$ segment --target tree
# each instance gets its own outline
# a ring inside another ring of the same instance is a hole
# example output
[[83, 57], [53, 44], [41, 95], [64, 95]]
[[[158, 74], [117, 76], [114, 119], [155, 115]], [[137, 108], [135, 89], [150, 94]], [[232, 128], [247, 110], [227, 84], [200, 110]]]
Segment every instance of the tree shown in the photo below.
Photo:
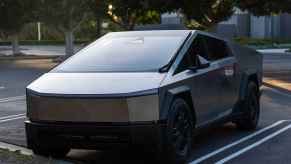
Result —
[[155, 1], [151, 0], [140, 0], [136, 1], [130, 0], [108, 0], [107, 3], [108, 9], [107, 13], [109, 18], [115, 23], [119, 25], [121, 27], [126, 30], [130, 30], [134, 29], [135, 25], [138, 24], [145, 24], [156, 23], [160, 22], [160, 13], [157, 9], [153, 2]]
[[40, 19], [40, 20], [48, 25], [54, 26], [57, 29], [65, 33], [66, 49], [66, 56], [70, 56], [74, 54], [74, 37], [73, 33], [86, 18], [87, 18], [90, 11], [90, 6], [89, 8], [90, 1], [88, 0], [41, 0], [41, 6], [39, 11]]
[[36, 14], [35, 9], [37, 5], [37, 0], [0, 0], [0, 22], [1, 20], [0, 26], [0, 30], [8, 36], [12, 38], [12, 47], [13, 53], [14, 55], [18, 55], [20, 54], [20, 50], [18, 42], [18, 35], [24, 25], [30, 22], [35, 18]]
[[159, 5], [159, 2], [158, 5], [162, 7], [162, 11], [167, 12], [176, 12], [184, 14], [184, 15], [186, 19], [186, 26], [189, 28], [193, 28], [206, 29], [211, 27], [222, 21], [226, 20], [233, 15], [234, 11], [234, 5], [236, 3], [232, 0], [182, 0], [178, 1], [174, 0], [161, 0]]
[[96, 35], [98, 39], [101, 35], [101, 27], [102, 29], [101, 24], [103, 19], [107, 18], [108, 4], [106, 0], [90, 0], [89, 2], [89, 6], [91, 10], [93, 15], [94, 15], [96, 22]]
[[244, 10], [246, 10], [252, 13], [253, 15], [258, 16], [270, 15], [274, 14], [285, 13], [291, 13], [291, 0], [237, 0], [236, 2], [236, 6], [241, 9]]

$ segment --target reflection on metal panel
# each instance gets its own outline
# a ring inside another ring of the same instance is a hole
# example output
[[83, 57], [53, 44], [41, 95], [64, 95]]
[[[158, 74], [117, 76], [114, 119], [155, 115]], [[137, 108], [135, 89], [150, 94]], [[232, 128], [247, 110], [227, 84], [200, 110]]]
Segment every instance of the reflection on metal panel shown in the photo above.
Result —
[[57, 98], [37, 97], [33, 97], [31, 104], [31, 109], [29, 109], [28, 115], [31, 120], [52, 121], [56, 121], [79, 122], [129, 122], [129, 116], [128, 111], [127, 104], [125, 99], [98, 99], [100, 100], [92, 99], [67, 99]]
[[130, 98], [128, 99], [124, 98], [114, 99], [91, 99], [69, 98], [43, 97], [36, 96], [28, 96], [28, 116], [30, 120], [37, 121], [50, 121], [73, 122], [124, 122], [147, 121], [155, 121], [159, 119], [159, 104], [157, 95]]
[[155, 121], [159, 119], [159, 100], [158, 95], [153, 95], [151, 96], [147, 96], [141, 97], [131, 98], [127, 100], [129, 111], [129, 115], [130, 121], [134, 121], [132, 122], [139, 121]]

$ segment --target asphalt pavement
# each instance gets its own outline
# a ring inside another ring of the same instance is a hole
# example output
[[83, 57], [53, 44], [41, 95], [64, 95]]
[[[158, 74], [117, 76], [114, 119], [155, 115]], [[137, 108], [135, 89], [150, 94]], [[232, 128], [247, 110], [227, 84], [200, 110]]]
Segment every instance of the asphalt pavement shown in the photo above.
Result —
[[[290, 163], [291, 157], [288, 152], [291, 147], [291, 115], [291, 93], [287, 91], [283, 92], [277, 88], [269, 87], [264, 86], [261, 101], [261, 115], [259, 127], [256, 131], [249, 132], [237, 130], [234, 125], [230, 124], [208, 130], [196, 137], [193, 147], [193, 151], [189, 162], [193, 164], [196, 163], [237, 163], [241, 164], [248, 163]], [[0, 141], [14, 144], [22, 146], [26, 146], [24, 125], [26, 105], [25, 102], [25, 87], [32, 81], [55, 66], [56, 64], [46, 60], [26, 60], [24, 61], [10, 61], [0, 62]], [[74, 163], [115, 163], [119, 162], [130, 163], [151, 163], [152, 157], [137, 148], [135, 151], [108, 151], [104, 152], [98, 151], [74, 150], [69, 153], [67, 159], [77, 161]], [[285, 76], [291, 76], [290, 72], [291, 68], [291, 55], [279, 54], [269, 54], [264, 56], [264, 68], [266, 77], [276, 78], [276, 73], [281, 72], [280, 77]], [[285, 82], [291, 83], [286, 77]]]

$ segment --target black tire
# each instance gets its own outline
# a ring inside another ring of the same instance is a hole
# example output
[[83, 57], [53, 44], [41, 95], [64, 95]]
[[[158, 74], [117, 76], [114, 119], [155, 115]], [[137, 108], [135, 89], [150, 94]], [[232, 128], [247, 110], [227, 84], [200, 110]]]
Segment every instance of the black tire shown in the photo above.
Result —
[[242, 103], [240, 107], [240, 111], [242, 112], [241, 118], [240, 118], [235, 122], [238, 128], [242, 130], [254, 130], [257, 128], [259, 120], [260, 115], [260, 111], [259, 96], [258, 89], [257, 85], [253, 82], [249, 82], [247, 89], [247, 95], [244, 102]]
[[167, 130], [166, 149], [166, 157], [169, 163], [175, 163], [182, 164], [187, 162], [188, 157], [190, 154], [192, 148], [193, 134], [194, 123], [190, 108], [186, 101], [180, 98], [176, 98], [172, 103], [168, 117], [167, 128], [166, 132]]
[[[57, 144], [58, 143], [51, 144], [53, 143], [47, 144], [48, 141], [36, 139], [32, 147], [33, 153], [37, 155], [49, 157], [58, 158], [63, 158], [69, 153], [70, 149], [70, 148], [66, 146], [62, 146], [62, 144], [61, 143]], [[52, 139], [52, 141], [57, 141], [53, 139]]]

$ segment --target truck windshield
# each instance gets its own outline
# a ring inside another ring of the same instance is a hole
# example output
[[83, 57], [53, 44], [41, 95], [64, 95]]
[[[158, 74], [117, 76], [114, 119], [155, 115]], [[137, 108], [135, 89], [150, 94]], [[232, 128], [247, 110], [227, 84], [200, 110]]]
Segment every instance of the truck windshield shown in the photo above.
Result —
[[79, 52], [54, 69], [53, 72], [151, 72], [158, 71], [162, 67], [167, 64], [175, 54], [189, 33], [184, 31], [177, 32], [132, 32], [110, 33], [101, 38]]

